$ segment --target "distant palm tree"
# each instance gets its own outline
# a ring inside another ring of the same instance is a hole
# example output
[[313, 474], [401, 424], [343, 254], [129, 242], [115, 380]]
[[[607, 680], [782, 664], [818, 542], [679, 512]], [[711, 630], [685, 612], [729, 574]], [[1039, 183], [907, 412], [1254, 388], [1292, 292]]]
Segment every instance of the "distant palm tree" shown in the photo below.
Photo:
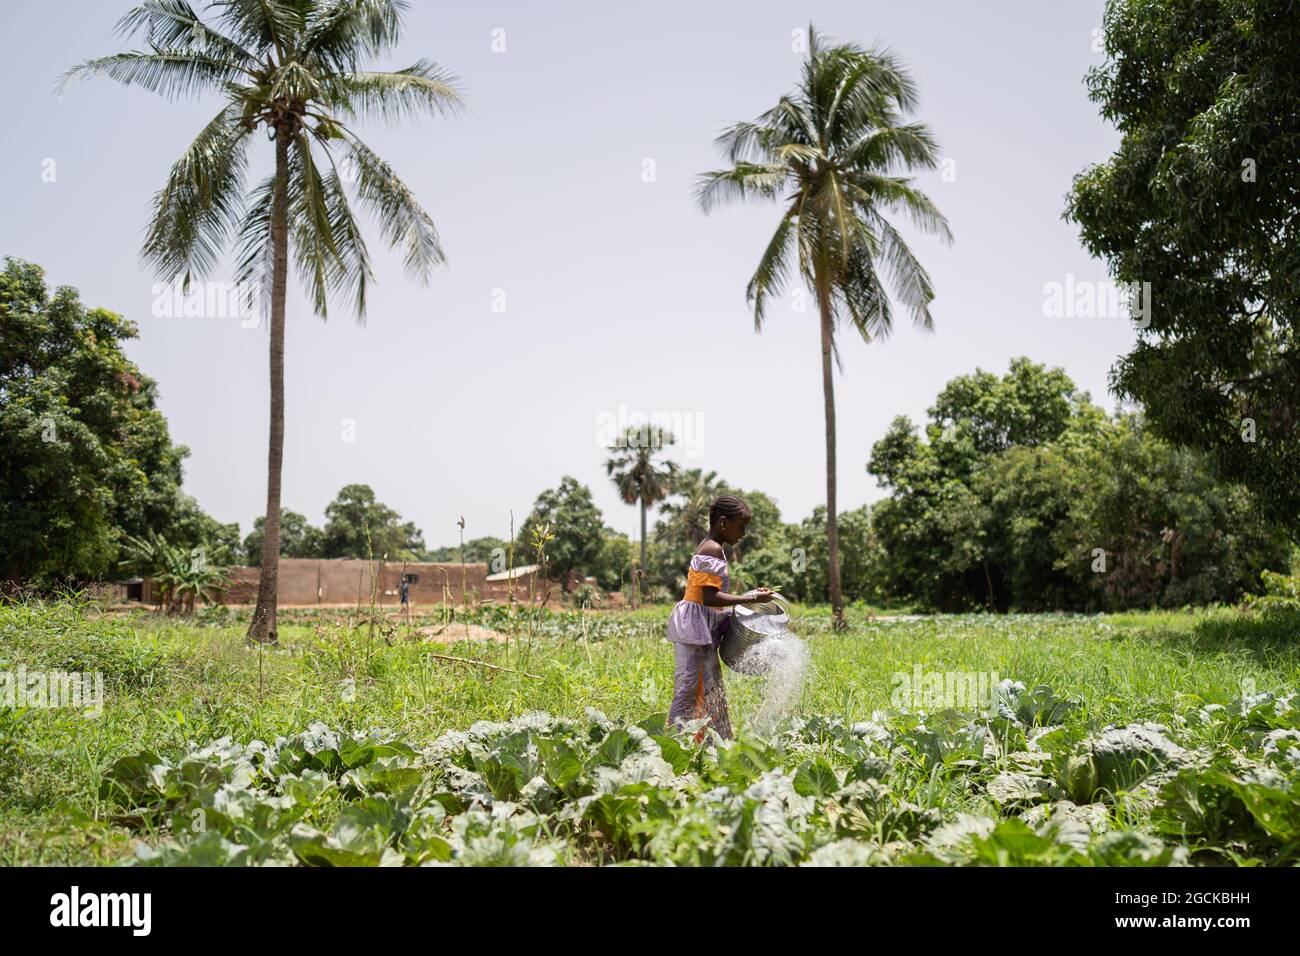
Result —
[[628, 504], [638, 504], [640, 512], [640, 563], [637, 576], [638, 594], [644, 580], [647, 557], [647, 507], [663, 500], [669, 493], [677, 465], [666, 461], [662, 469], [656, 466], [655, 456], [662, 448], [675, 442], [674, 436], [666, 430], [656, 427], [644, 428], [627, 428], [610, 450], [615, 453], [606, 463], [607, 471], [624, 502]]
[[706, 213], [722, 201], [755, 198], [783, 201], [786, 209], [746, 290], [754, 311], [756, 331], [761, 330], [768, 298], [780, 295], [794, 265], [817, 302], [820, 320], [827, 459], [827, 539], [830, 595], [836, 626], [843, 627], [836, 507], [836, 453], [832, 358], [843, 369], [835, 336], [840, 319], [847, 318], [866, 341], [886, 336], [892, 328], [892, 310], [877, 267], [883, 265], [897, 298], [920, 327], [933, 328], [928, 304], [935, 298], [929, 275], [884, 213], [905, 213], [918, 228], [952, 242], [948, 224], [932, 202], [899, 173], [912, 168], [935, 168], [937, 147], [926, 125], [902, 121], [916, 105], [917, 91], [911, 76], [890, 52], [847, 44], [826, 46], [810, 25], [808, 54], [798, 88], [755, 122], [741, 122], [725, 130], [717, 141], [733, 167], [703, 174], [696, 195]]
[[[101, 75], [175, 99], [216, 93], [225, 103], [171, 169], [165, 186], [155, 195], [153, 217], [143, 248], [143, 259], [163, 277], [181, 276], [185, 284], [212, 271], [232, 237], [238, 250], [237, 287], [269, 286], [271, 399], [266, 511], [257, 606], [247, 633], [251, 639], [275, 643], [284, 427], [284, 349], [286, 292], [290, 253], [316, 313], [323, 318], [332, 295], [347, 294], [359, 321], [364, 319], [367, 284], [373, 277], [369, 253], [348, 198], [348, 186], [359, 205], [373, 216], [385, 241], [404, 250], [407, 270], [422, 280], [445, 259], [433, 221], [389, 166], [344, 123], [368, 116], [391, 120], [454, 108], [460, 101], [453, 76], [425, 59], [395, 73], [364, 70], [361, 63], [396, 46], [407, 4], [401, 0], [216, 0], [207, 6], [220, 30], [183, 0], [150, 0], [127, 12], [116, 28], [124, 37], [142, 33], [147, 49], [87, 60], [62, 77]], [[274, 148], [274, 172], [249, 193], [245, 189], [248, 149], [262, 126]]]

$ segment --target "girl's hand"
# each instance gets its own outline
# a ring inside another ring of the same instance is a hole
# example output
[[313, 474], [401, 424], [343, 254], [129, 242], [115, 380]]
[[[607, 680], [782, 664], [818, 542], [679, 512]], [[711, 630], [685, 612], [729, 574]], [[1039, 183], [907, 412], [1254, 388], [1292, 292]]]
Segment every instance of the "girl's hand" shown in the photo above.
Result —
[[774, 593], [770, 588], [761, 587], [755, 589], [750, 595], [750, 603], [765, 603], [773, 599]]

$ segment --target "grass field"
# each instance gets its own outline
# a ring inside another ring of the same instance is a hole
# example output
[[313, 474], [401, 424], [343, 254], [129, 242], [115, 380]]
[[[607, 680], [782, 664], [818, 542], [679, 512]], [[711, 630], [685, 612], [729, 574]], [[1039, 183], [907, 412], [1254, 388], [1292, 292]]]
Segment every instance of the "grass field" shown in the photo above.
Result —
[[[795, 626], [812, 647], [812, 667], [792, 722], [764, 739], [747, 739], [746, 723], [759, 704], [762, 681], [727, 673], [732, 715], [743, 742], [714, 752], [662, 734], [672, 681], [672, 651], [662, 637], [666, 608], [607, 614], [549, 613], [529, 626], [496, 609], [474, 613], [472, 623], [513, 633], [508, 643], [423, 643], [404, 626], [341, 611], [293, 612], [282, 618], [279, 648], [249, 648], [241, 620], [216, 612], [185, 622], [148, 613], [105, 616], [89, 605], [61, 601], [0, 607], [0, 670], [101, 672], [107, 697], [97, 718], [62, 709], [0, 709], [0, 865], [118, 863], [161, 852], [154, 862], [457, 863], [1293, 863], [1300, 859], [1300, 697], [1300, 644], [1294, 619], [1256, 617], [1232, 609], [1107, 616], [956, 616], [878, 622], [852, 611], [848, 633], [833, 633], [824, 610], [800, 609]], [[956, 672], [1018, 682], [986, 707], [898, 706], [896, 674], [915, 674]], [[436, 612], [413, 626], [464, 627]], [[1147, 724], [1108, 737], [1104, 727]], [[225, 737], [229, 746], [191, 753]], [[535, 711], [560, 719], [517, 720]]]

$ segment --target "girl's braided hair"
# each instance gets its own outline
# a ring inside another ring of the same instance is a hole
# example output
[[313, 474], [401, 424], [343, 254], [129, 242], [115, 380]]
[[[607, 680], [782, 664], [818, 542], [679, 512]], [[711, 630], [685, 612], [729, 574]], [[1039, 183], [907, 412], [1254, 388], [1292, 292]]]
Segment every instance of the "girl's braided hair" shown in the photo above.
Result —
[[739, 498], [733, 495], [723, 495], [714, 499], [709, 510], [709, 517], [711, 525], [717, 523], [720, 518], [729, 517], [748, 516], [752, 515], [750, 508]]

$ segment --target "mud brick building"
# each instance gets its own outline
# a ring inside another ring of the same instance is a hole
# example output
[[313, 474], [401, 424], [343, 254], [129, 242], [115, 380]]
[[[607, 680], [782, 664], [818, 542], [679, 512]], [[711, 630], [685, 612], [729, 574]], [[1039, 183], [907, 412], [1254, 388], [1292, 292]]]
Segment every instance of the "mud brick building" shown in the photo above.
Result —
[[[486, 563], [372, 563], [359, 559], [306, 559], [282, 558], [278, 564], [278, 603], [282, 606], [351, 606], [370, 603], [373, 572], [376, 603], [383, 606], [400, 606], [399, 586], [403, 575], [408, 578], [410, 601], [417, 605], [487, 601], [504, 602], [509, 600], [511, 580], [510, 572], [490, 574]], [[234, 567], [229, 570], [230, 585], [216, 599], [222, 604], [255, 604], [259, 570], [251, 567]], [[537, 567], [530, 565], [514, 568], [514, 592], [517, 600], [528, 601], [530, 583], [536, 574]]]

